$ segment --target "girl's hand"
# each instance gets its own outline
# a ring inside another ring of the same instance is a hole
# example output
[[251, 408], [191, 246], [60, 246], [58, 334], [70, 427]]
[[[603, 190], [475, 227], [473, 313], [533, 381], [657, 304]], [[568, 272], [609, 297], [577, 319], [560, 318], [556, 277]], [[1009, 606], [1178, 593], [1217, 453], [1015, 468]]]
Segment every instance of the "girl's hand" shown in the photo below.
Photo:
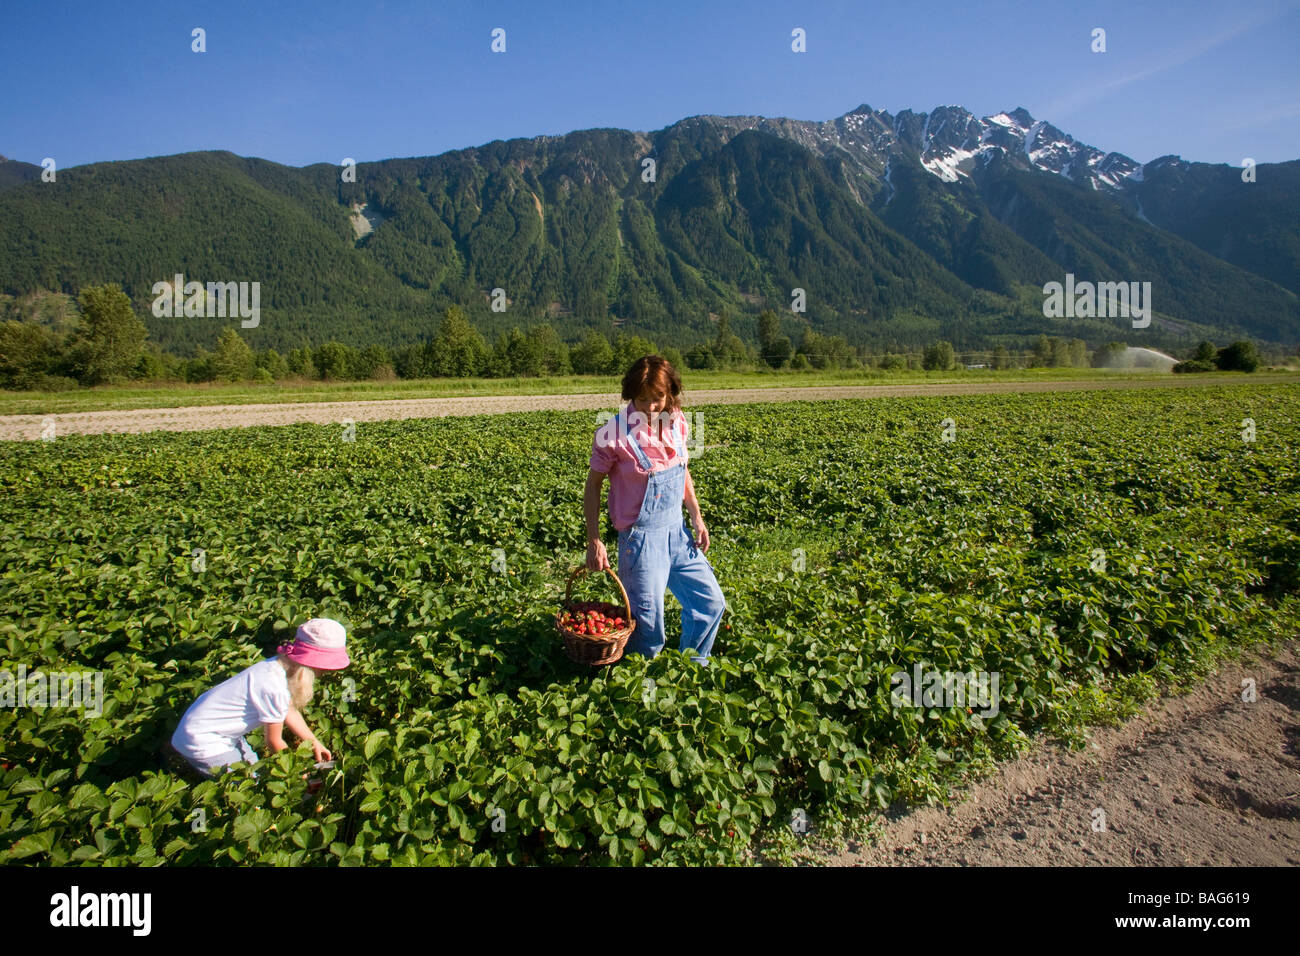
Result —
[[316, 762], [324, 762], [332, 759], [332, 755], [330, 751], [321, 745], [319, 741], [313, 739], [312, 745], [314, 756]]
[[710, 542], [708, 530], [702, 518], [693, 524], [695, 532], [697, 548], [702, 552], [707, 552]]
[[587, 571], [599, 571], [610, 567], [606, 546], [600, 539], [593, 539], [588, 543], [586, 563]]

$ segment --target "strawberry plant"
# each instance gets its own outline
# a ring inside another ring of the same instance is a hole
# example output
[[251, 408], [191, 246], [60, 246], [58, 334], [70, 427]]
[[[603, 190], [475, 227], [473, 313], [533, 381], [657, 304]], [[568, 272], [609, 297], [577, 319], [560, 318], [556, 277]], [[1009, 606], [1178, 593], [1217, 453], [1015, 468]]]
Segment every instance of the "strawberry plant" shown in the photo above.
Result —
[[[1296, 627], [1300, 523], [1300, 402], [1292, 386], [1214, 385], [1207, 388], [724, 406], [708, 409], [718, 446], [691, 463], [728, 609], [708, 669], [673, 651], [592, 671], [565, 659], [554, 626], [568, 572], [584, 552], [581, 490], [593, 424], [587, 412], [363, 424], [349, 443], [328, 426], [58, 438], [56, 442], [0, 443], [1, 669], [102, 672], [99, 712], [44, 706], [0, 706], [0, 862], [66, 865], [328, 865], [737, 863], [800, 810], [815, 822], [878, 812], [894, 803], [934, 801], [1043, 732], [1075, 736], [1089, 715], [1121, 712], [1131, 697], [1200, 675], [1231, 648]], [[332, 616], [348, 625], [353, 666], [322, 679], [305, 716], [337, 763], [317, 772], [305, 746], [196, 785], [174, 774], [156, 755], [187, 706], [208, 687], [260, 658], [310, 616]], [[966, 706], [897, 706], [890, 692], [895, 674], [928, 671], [999, 674], [997, 714]], [[597, 634], [626, 622], [580, 594], [567, 621]], [[1248, 415], [1259, 425], [1254, 442], [1243, 442], [1237, 424]], [[940, 441], [940, 421], [958, 421], [956, 441]]]

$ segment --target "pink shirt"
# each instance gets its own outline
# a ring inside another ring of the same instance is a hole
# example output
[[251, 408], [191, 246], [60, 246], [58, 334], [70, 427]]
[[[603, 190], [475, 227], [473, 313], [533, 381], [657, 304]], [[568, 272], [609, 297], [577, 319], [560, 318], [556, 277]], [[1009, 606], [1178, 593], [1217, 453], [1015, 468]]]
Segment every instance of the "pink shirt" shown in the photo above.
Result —
[[642, 469], [629, 442], [636, 439], [655, 472], [687, 462], [689, 458], [685, 445], [689, 435], [687, 420], [679, 411], [673, 415], [672, 428], [682, 446], [680, 462], [667, 427], [662, 441], [652, 432], [646, 415], [637, 411], [630, 401], [623, 412], [628, 434], [619, 437], [613, 417], [593, 435], [593, 448], [590, 460], [590, 469], [610, 476], [609, 507], [615, 528], [621, 531], [631, 527], [639, 516], [650, 473]]

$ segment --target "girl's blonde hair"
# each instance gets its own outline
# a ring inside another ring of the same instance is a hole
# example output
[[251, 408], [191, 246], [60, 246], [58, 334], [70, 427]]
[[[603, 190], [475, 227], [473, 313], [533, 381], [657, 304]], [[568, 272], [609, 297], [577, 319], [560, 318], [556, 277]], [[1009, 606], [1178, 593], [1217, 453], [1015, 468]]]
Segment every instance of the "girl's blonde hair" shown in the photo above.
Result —
[[291, 705], [300, 712], [312, 698], [314, 691], [315, 672], [312, 668], [291, 660], [284, 654], [277, 655], [281, 665], [285, 668], [287, 680], [291, 695]]

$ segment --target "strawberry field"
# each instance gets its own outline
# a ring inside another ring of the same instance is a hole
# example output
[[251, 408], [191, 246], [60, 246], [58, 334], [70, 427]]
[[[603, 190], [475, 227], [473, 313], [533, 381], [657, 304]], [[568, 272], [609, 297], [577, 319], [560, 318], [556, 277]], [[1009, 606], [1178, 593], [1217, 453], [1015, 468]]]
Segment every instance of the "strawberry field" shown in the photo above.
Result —
[[[553, 623], [568, 573], [584, 556], [582, 494], [596, 413], [537, 413], [358, 425], [350, 442], [342, 425], [59, 439], [0, 445], [0, 644], [6, 669], [103, 672], [103, 712], [23, 705], [0, 708], [0, 861], [39, 864], [611, 864], [744, 862], [756, 842], [789, 845], [792, 819], [802, 813], [812, 831], [892, 804], [933, 801], [1043, 732], [1070, 736], [1164, 683], [1191, 680], [1236, 647], [1296, 630], [1300, 536], [1300, 390], [1289, 385], [700, 407], [706, 451], [693, 453], [691, 470], [713, 541], [709, 554], [730, 607], [708, 669], [675, 652], [676, 602], [669, 596], [669, 651], [593, 672], [565, 659]], [[171, 774], [156, 755], [186, 707], [205, 689], [254, 662], [315, 615], [346, 624], [353, 666], [321, 680], [305, 719], [338, 761], [313, 795], [302, 775], [313, 765], [306, 746], [198, 785]], [[958, 706], [897, 706], [890, 676], [917, 668], [1000, 675], [997, 716]], [[614, 582], [605, 574], [582, 578], [574, 597], [613, 599]]]

